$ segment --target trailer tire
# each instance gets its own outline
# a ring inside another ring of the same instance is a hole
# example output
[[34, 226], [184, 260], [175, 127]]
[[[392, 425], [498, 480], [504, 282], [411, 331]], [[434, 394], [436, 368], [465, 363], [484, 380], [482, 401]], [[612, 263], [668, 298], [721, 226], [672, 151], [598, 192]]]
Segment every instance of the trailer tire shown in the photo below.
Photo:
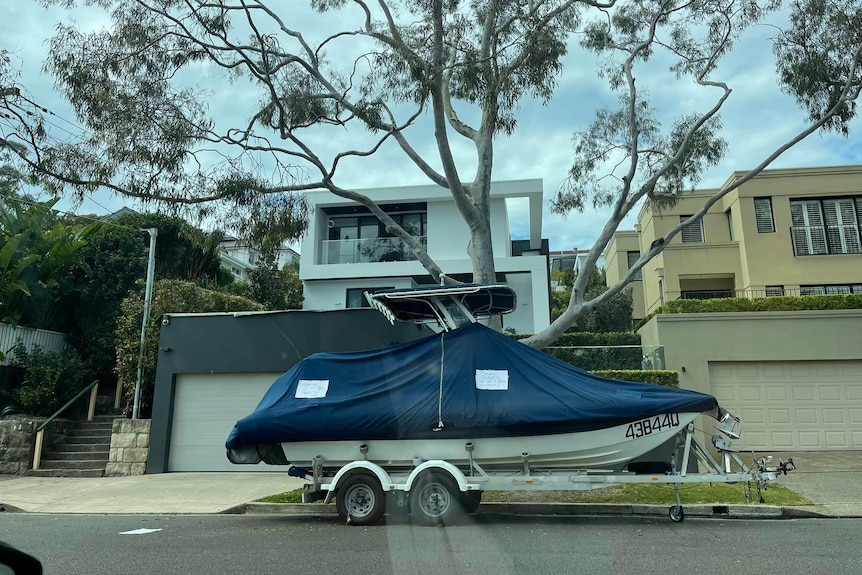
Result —
[[427, 525], [444, 525], [451, 524], [463, 515], [462, 495], [456, 483], [448, 473], [430, 472], [419, 477], [411, 489], [409, 500], [409, 505], [411, 513], [418, 522]]
[[462, 506], [465, 513], [469, 514], [477, 511], [481, 502], [482, 495], [483, 491], [468, 491], [462, 494]]
[[336, 509], [341, 519], [350, 525], [365, 526], [377, 523], [383, 516], [385, 512], [385, 495], [377, 477], [369, 473], [356, 473], [345, 478], [343, 485], [339, 486], [336, 495]]
[[682, 505], [674, 505], [669, 508], [668, 515], [672, 522], [678, 523], [684, 521], [685, 517], [684, 511]]

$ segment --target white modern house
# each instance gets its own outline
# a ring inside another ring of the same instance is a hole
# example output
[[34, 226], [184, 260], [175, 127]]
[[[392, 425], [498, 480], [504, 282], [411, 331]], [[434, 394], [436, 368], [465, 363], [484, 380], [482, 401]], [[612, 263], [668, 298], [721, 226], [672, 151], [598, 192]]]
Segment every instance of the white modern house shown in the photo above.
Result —
[[[401, 240], [386, 232], [382, 224], [365, 207], [325, 191], [307, 193], [311, 214], [309, 227], [301, 245], [300, 275], [304, 289], [304, 310], [333, 310], [369, 306], [362, 295], [365, 290], [412, 287], [432, 283], [432, 279], [413, 253]], [[533, 333], [548, 326], [550, 317], [547, 242], [541, 239], [542, 211], [542, 180], [532, 179], [492, 183], [491, 191], [491, 227], [498, 283], [507, 284], [516, 291], [518, 299], [517, 310], [503, 317], [504, 326], [520, 333]], [[434, 185], [357, 190], [373, 200], [424, 244], [429, 254], [449, 277], [466, 282], [472, 281], [472, 266], [467, 250], [470, 237], [468, 227], [458, 211], [448, 190]], [[507, 203], [508, 199], [526, 199], [528, 206], [529, 240], [511, 240]]]
[[[220, 243], [219, 255], [222, 266], [231, 271], [237, 280], [246, 279], [248, 271], [257, 267], [260, 256], [260, 251], [233, 237], [229, 236]], [[291, 262], [299, 261], [300, 255], [286, 245], [278, 250], [276, 263], [279, 270]]]

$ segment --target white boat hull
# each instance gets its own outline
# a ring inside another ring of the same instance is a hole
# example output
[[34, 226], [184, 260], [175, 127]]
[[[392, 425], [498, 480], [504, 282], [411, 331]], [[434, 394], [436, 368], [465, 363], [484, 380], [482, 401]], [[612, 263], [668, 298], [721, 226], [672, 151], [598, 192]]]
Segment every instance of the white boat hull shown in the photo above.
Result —
[[[351, 462], [364, 459], [374, 462], [385, 468], [412, 467], [421, 461], [444, 460], [459, 466], [469, 466], [470, 455], [465, 445], [473, 443], [472, 459], [487, 470], [518, 467], [523, 464], [525, 453], [532, 469], [596, 469], [613, 470], [622, 469], [630, 461], [665, 443], [695, 419], [699, 413], [661, 414], [636, 422], [593, 431], [527, 436], [482, 438], [460, 438], [408, 440], [367, 440], [318, 441], [281, 443], [285, 454], [292, 464], [300, 467], [311, 464], [315, 457], [322, 456], [324, 469], [337, 469]], [[362, 454], [361, 446], [367, 446], [367, 453]]]

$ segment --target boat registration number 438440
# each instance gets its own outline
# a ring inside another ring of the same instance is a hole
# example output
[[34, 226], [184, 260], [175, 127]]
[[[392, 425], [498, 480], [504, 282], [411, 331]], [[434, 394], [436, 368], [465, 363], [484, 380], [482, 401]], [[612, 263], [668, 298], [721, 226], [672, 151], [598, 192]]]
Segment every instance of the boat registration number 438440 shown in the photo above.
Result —
[[628, 425], [625, 438], [635, 439], [639, 438], [669, 429], [676, 428], [679, 426], [679, 414], [665, 414], [634, 422]]

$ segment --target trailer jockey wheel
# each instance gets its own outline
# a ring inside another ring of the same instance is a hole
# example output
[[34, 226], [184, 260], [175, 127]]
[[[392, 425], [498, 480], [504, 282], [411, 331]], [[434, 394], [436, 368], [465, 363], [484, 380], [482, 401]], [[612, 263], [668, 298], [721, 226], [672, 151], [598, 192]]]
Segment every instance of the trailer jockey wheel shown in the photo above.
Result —
[[668, 514], [671, 521], [678, 523], [684, 521], [685, 516], [682, 505], [674, 505], [669, 508], [669, 512]]
[[418, 522], [427, 525], [446, 525], [451, 523], [463, 514], [462, 495], [455, 481], [446, 473], [437, 473], [431, 472], [423, 475], [418, 478], [415, 485], [411, 489], [409, 503], [411, 513]]
[[366, 473], [358, 473], [345, 478], [343, 485], [339, 486], [336, 495], [336, 509], [342, 520], [351, 525], [362, 526], [375, 524], [382, 518], [385, 512], [385, 496], [379, 481], [376, 476]]

